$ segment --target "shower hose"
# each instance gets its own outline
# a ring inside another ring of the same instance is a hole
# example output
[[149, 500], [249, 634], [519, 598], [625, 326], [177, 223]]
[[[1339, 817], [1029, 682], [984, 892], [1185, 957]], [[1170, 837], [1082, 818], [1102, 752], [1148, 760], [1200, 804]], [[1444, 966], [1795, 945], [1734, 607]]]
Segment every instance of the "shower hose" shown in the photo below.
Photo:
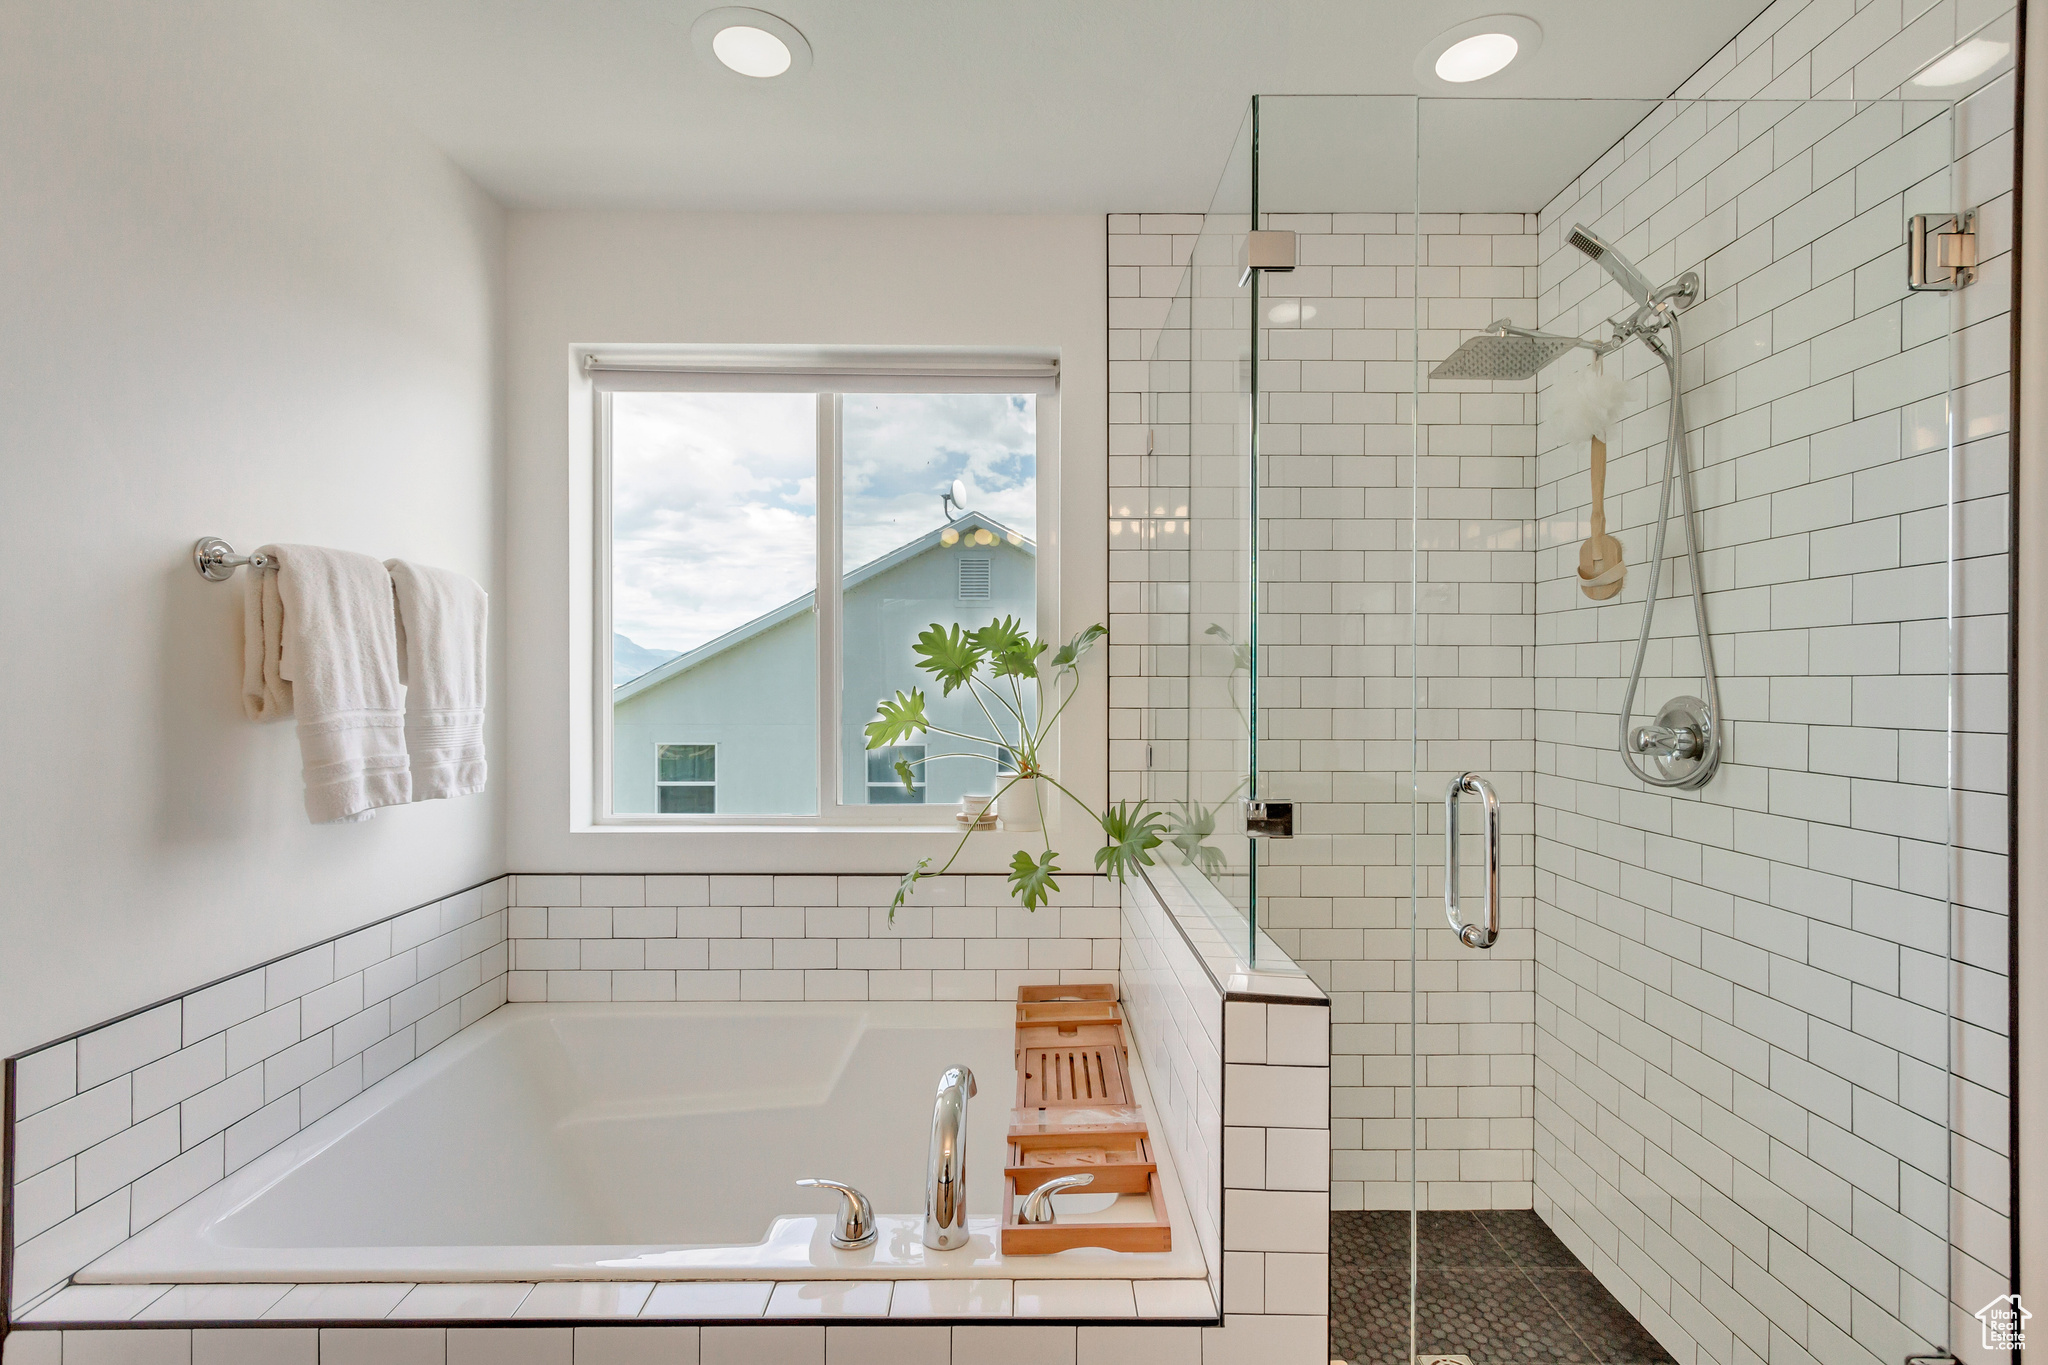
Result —
[[[1686, 439], [1678, 360], [1683, 351], [1676, 319], [1668, 320], [1669, 347], [1653, 335], [1643, 334], [1644, 344], [1663, 361], [1670, 383], [1670, 417], [1659, 509], [1642, 620], [1635, 657], [1619, 719], [1618, 749], [1625, 764], [1635, 776], [1652, 786], [1670, 788], [1692, 788], [1704, 785], [1718, 768], [1723, 723], [1714, 658], [1706, 621], [1701, 564], [1689, 465], [1685, 452]], [[1697, 765], [1675, 778], [1647, 770], [1638, 762], [1631, 741], [1631, 719], [1652, 629], [1665, 547], [1673, 482], [1679, 486], [1691, 583], [1691, 593], [1705, 688], [1706, 718]]]

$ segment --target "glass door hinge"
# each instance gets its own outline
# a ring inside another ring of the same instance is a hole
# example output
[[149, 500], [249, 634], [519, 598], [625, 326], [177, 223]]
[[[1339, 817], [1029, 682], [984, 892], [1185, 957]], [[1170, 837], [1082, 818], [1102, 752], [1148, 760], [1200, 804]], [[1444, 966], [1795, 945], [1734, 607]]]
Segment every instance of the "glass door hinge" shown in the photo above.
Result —
[[1240, 275], [1237, 286], [1242, 288], [1255, 270], [1282, 273], [1294, 270], [1297, 264], [1297, 240], [1294, 230], [1250, 230], [1246, 235], [1239, 256]]
[[1247, 799], [1241, 801], [1247, 833], [1253, 837], [1276, 838], [1289, 838], [1293, 837], [1294, 805], [1291, 801]]
[[1974, 229], [1974, 210], [1959, 213], [1913, 215], [1909, 221], [1908, 281], [1910, 290], [1948, 292], [1959, 290], [1974, 281], [1978, 274], [1977, 239]]

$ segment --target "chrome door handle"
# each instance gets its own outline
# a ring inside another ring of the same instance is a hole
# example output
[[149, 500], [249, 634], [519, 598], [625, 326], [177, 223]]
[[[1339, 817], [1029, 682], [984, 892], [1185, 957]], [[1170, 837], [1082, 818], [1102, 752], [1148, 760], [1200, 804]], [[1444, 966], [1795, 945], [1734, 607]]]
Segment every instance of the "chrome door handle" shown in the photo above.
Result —
[[[1445, 906], [1449, 924], [1465, 947], [1476, 949], [1490, 949], [1498, 939], [1500, 926], [1500, 804], [1492, 785], [1476, 773], [1466, 772], [1451, 780], [1446, 793], [1446, 831]], [[1484, 924], [1468, 924], [1461, 918], [1458, 884], [1458, 852], [1460, 796], [1473, 793], [1482, 797], [1485, 813], [1486, 906]]]

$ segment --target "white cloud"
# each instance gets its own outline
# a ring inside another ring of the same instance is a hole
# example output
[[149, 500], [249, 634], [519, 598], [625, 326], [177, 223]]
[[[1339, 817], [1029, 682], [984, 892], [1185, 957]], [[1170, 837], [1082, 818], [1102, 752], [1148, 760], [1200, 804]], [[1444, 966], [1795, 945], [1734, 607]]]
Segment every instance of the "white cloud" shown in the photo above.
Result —
[[[689, 650], [811, 590], [815, 584], [815, 397], [807, 394], [620, 393], [613, 397], [614, 628], [645, 647]], [[1036, 540], [1035, 400], [1025, 395], [849, 395], [844, 401], [844, 564], [857, 567], [944, 523], [940, 496], [957, 477], [967, 488], [966, 508], [989, 516]]]

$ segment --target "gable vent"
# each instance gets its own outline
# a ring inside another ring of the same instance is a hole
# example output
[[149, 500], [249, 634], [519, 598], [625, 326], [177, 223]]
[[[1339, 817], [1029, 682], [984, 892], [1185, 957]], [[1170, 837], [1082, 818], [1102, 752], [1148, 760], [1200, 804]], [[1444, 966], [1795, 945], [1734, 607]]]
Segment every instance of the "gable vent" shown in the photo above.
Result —
[[983, 557], [963, 557], [958, 560], [959, 576], [959, 599], [986, 599], [990, 597], [991, 574], [991, 560]]

